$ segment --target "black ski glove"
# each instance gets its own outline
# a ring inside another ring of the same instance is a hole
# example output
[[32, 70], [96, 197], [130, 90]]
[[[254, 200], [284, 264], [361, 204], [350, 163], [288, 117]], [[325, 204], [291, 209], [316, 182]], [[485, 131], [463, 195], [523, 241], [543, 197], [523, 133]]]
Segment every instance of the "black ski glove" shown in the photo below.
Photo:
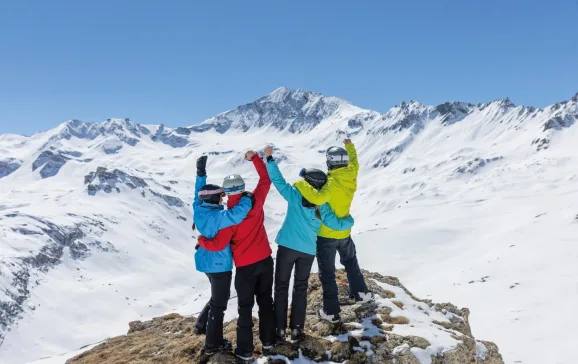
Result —
[[197, 176], [202, 177], [206, 176], [206, 170], [207, 156], [201, 156], [201, 157], [197, 159]]
[[255, 205], [255, 197], [253, 193], [246, 191], [242, 193], [243, 198], [244, 197], [248, 197], [251, 199], [252, 207], [251, 207], [252, 209]]

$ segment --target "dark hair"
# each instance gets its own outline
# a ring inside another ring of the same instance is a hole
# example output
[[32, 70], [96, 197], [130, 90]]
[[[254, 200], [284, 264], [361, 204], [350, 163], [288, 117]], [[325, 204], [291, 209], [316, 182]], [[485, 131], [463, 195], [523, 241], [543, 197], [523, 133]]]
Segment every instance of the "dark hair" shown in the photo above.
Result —
[[[218, 193], [200, 195], [199, 197], [201, 201], [217, 205], [220, 204], [222, 192], [217, 192]], [[208, 184], [202, 187], [201, 187], [200, 191], [217, 191], [221, 190], [222, 191], [222, 187], [212, 184]]]

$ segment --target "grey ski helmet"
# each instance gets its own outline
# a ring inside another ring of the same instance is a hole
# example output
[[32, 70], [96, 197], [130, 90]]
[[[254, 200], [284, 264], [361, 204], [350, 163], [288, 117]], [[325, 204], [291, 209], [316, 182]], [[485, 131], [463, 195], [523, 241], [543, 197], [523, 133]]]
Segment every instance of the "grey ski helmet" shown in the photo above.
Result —
[[349, 162], [349, 157], [347, 152], [344, 148], [338, 147], [330, 147], [326, 152], [326, 160], [327, 166], [330, 170], [338, 168], [347, 166]]
[[226, 176], [223, 182], [223, 187], [224, 191], [228, 196], [237, 195], [245, 192], [245, 183], [241, 176], [237, 174]]

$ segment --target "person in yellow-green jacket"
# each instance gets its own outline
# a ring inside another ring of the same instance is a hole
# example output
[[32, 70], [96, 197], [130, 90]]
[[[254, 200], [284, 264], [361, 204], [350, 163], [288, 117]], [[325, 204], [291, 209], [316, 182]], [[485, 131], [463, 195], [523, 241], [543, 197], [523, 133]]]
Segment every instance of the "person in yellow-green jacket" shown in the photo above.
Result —
[[[323, 307], [318, 314], [320, 318], [331, 323], [336, 323], [340, 321], [340, 310], [338, 298], [338, 290], [335, 278], [335, 260], [337, 251], [340, 256], [340, 261], [347, 273], [350, 296], [359, 302], [367, 302], [373, 300], [374, 296], [368, 289], [358, 263], [355, 245], [350, 235], [352, 230], [334, 230], [322, 223], [317, 235], [316, 253], [320, 278], [323, 290]], [[304, 180], [296, 182], [295, 186], [304, 198], [314, 204], [320, 206], [327, 203], [339, 219], [350, 215], [350, 209], [357, 186], [357, 178], [359, 170], [359, 164], [356, 149], [350, 139], [344, 139], [345, 148], [335, 147], [329, 148], [326, 153], [328, 172], [328, 181], [321, 190], [317, 190]]]

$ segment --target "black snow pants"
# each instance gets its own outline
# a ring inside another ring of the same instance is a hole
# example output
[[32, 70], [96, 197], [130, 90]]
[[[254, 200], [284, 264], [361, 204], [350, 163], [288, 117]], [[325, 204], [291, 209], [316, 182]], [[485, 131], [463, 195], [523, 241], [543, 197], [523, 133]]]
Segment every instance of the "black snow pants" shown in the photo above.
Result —
[[236, 354], [243, 355], [252, 354], [254, 349], [252, 327], [253, 329], [252, 310], [256, 299], [259, 309], [258, 313], [259, 319], [259, 336], [262, 343], [268, 345], [274, 343], [275, 326], [272, 295], [274, 266], [273, 260], [270, 256], [260, 261], [246, 266], [236, 268], [235, 285], [238, 297], [238, 307], [237, 340]]
[[223, 342], [223, 325], [224, 315], [230, 295], [230, 288], [232, 277], [232, 271], [219, 273], [207, 273], [211, 286], [211, 299], [205, 306], [200, 314], [196, 323], [196, 327], [202, 331], [206, 331], [206, 336], [205, 347], [219, 347]]
[[288, 298], [289, 285], [292, 271], [294, 267], [294, 282], [292, 296], [290, 324], [290, 329], [303, 329], [305, 322], [307, 303], [307, 292], [309, 275], [315, 256], [301, 252], [279, 245], [276, 258], [274, 307], [276, 320], [276, 328], [285, 330], [287, 326]]
[[359, 293], [363, 293], [368, 291], [365, 281], [360, 269], [357, 259], [355, 245], [350, 236], [344, 239], [335, 239], [318, 237], [317, 242], [317, 257], [320, 279], [323, 290], [323, 308], [325, 312], [330, 315], [339, 314], [340, 308], [338, 298], [338, 290], [335, 278], [335, 264], [336, 252], [339, 252], [340, 258], [340, 262], [345, 268], [349, 284], [350, 296], [359, 299]]

